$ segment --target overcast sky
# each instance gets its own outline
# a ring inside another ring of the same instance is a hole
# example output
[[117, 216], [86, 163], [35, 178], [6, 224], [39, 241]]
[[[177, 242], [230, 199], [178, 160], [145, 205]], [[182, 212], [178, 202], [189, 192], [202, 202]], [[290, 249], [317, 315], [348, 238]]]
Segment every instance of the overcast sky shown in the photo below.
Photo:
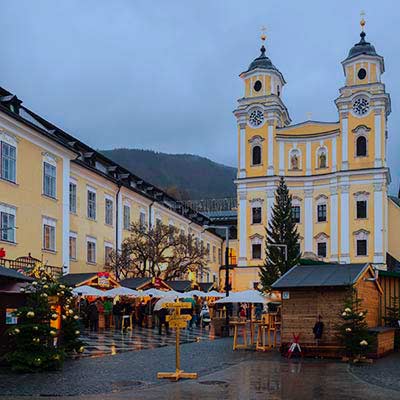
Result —
[[172, 153], [191, 153], [206, 156], [218, 162], [236, 166], [237, 152], [237, 135], [235, 118], [232, 113], [237, 99], [243, 95], [242, 81], [238, 76], [259, 53], [261, 25], [266, 25], [268, 30], [267, 53], [288, 81], [284, 91], [284, 100], [294, 123], [304, 121], [309, 111], [316, 120], [336, 121], [338, 117], [334, 101], [344, 80], [341, 64], [353, 44], [359, 40], [359, 12], [365, 9], [367, 38], [385, 59], [384, 81], [392, 99], [392, 113], [389, 119], [389, 162], [394, 183], [392, 190], [397, 190], [400, 174], [399, 104], [400, 88], [395, 78], [396, 71], [400, 71], [400, 56], [398, 43], [400, 11], [400, 0], [338, 0], [332, 1], [310, 0], [261, 1], [211, 0], [26, 0], [10, 1], [0, 0], [0, 85], [18, 95], [28, 107], [95, 148], [108, 149], [119, 147], [143, 148]]

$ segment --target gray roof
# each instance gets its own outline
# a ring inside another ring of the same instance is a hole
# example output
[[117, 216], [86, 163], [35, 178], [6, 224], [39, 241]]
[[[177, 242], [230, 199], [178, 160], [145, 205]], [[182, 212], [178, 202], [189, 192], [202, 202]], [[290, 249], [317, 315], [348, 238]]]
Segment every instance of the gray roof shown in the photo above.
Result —
[[169, 280], [164, 282], [174, 290], [179, 292], [183, 292], [190, 291], [192, 288], [192, 282], [189, 280]]
[[0, 266], [0, 278], [4, 278], [21, 281], [25, 281], [30, 282], [28, 281], [33, 281], [33, 279], [16, 271], [16, 270]]
[[246, 72], [253, 70], [258, 68], [268, 70], [273, 70], [278, 71], [278, 69], [273, 65], [271, 61], [265, 54], [266, 50], [264, 46], [262, 46], [260, 50], [261, 52], [260, 56], [253, 60], [248, 69]]
[[392, 200], [396, 205], [400, 207], [400, 198], [399, 198], [395, 196], [389, 196], [390, 200]]
[[79, 284], [94, 277], [94, 276], [98, 276], [97, 275], [96, 271], [91, 273], [75, 273], [67, 274], [59, 278], [59, 282], [68, 286], [70, 286], [74, 287]]
[[136, 278], [127, 278], [121, 281], [120, 282], [121, 286], [129, 288], [134, 290], [140, 288], [140, 287], [148, 282], [151, 282], [151, 278], [145, 277], [138, 277]]
[[307, 287], [346, 286], [350, 286], [354, 284], [362, 273], [368, 268], [369, 264], [332, 264], [310, 265], [298, 265], [294, 267], [277, 280], [272, 286], [273, 289], [300, 288]]

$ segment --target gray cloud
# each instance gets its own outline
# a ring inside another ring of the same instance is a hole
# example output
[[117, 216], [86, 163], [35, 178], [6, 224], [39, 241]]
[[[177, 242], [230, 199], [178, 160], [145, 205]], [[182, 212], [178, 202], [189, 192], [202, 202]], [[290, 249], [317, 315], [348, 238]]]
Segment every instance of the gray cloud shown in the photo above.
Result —
[[175, 153], [185, 152], [199, 154], [230, 165], [236, 165], [237, 149], [237, 130], [232, 111], [243, 92], [242, 83], [238, 76], [259, 53], [259, 27], [265, 23], [268, 27], [267, 51], [273, 62], [283, 73], [287, 82], [284, 98], [294, 123], [304, 120], [310, 111], [314, 119], [337, 120], [337, 112], [333, 101], [344, 81], [341, 63], [351, 46], [359, 39], [359, 12], [362, 7], [367, 13], [367, 38], [385, 58], [386, 70], [384, 79], [392, 98], [392, 114], [389, 118], [389, 162], [394, 183], [393, 190], [397, 190], [400, 177], [398, 103], [400, 88], [395, 83], [395, 73], [400, 70], [400, 60], [395, 43], [400, 6], [397, 0], [334, 1], [264, 1], [208, 0], [197, 1], [153, 0], [23, 0], [8, 2], [3, 0], [0, 13], [1, 35], [0, 84], [18, 95], [29, 107], [96, 148], [131, 147], [146, 148]]

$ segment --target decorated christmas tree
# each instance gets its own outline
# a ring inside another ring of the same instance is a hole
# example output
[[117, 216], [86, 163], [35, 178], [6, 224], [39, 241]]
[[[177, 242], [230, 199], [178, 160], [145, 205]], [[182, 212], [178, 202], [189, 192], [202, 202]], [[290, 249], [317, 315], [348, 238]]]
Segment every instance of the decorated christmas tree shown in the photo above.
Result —
[[[281, 177], [280, 182], [275, 195], [275, 203], [272, 212], [272, 217], [268, 224], [266, 231], [265, 254], [266, 252], [265, 263], [260, 269], [260, 280], [264, 290], [270, 290], [271, 285], [282, 275], [299, 262], [300, 257], [299, 236], [296, 225], [292, 217], [292, 199], [283, 177]], [[285, 259], [285, 249], [282, 245], [286, 245], [287, 259]]]
[[362, 309], [361, 305], [362, 300], [358, 298], [356, 290], [353, 287], [345, 301], [343, 309], [340, 315], [341, 322], [337, 328], [338, 330], [338, 336], [345, 349], [346, 356], [353, 361], [358, 361], [364, 359], [366, 355], [370, 352], [373, 344], [374, 338], [369, 332], [366, 320], [367, 311]]
[[7, 359], [14, 371], [25, 372], [32, 372], [44, 370], [53, 370], [61, 368], [64, 359], [67, 354], [74, 351], [82, 353], [84, 349], [79, 338], [80, 335], [78, 317], [73, 309], [73, 299], [71, 289], [59, 283], [50, 275], [45, 272], [45, 267], [39, 263], [35, 267], [32, 274], [34, 280], [25, 288], [20, 290], [26, 292], [26, 305], [17, 310], [18, 324], [7, 331], [14, 339], [12, 350], [7, 355]]

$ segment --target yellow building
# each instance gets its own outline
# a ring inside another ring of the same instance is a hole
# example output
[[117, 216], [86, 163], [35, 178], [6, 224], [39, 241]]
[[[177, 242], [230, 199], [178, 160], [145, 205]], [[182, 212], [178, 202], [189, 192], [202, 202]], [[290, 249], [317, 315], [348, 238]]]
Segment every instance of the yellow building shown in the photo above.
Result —
[[244, 84], [244, 96], [238, 100], [238, 106], [234, 112], [238, 126], [238, 175], [236, 180], [238, 203], [238, 267], [235, 271], [234, 284], [235, 289], [247, 289], [259, 281], [258, 266], [262, 265], [265, 257], [265, 228], [269, 220], [280, 175], [284, 176], [293, 198], [292, 216], [296, 220], [301, 239], [301, 252], [317, 254], [323, 261], [345, 263], [372, 263], [379, 268], [385, 268], [387, 252], [395, 257], [400, 257], [400, 244], [398, 232], [400, 225], [399, 206], [387, 194], [390, 175], [386, 160], [387, 140], [387, 118], [391, 111], [390, 97], [382, 80], [384, 70], [384, 60], [365, 39], [366, 34], [362, 29], [360, 41], [352, 47], [342, 63], [345, 81], [335, 102], [338, 112], [338, 120], [333, 122], [307, 121], [293, 125], [283, 99], [285, 80], [282, 74], [267, 56], [265, 46], [261, 46], [261, 53], [240, 76]]
[[198, 274], [197, 280], [201, 282], [218, 281], [222, 250], [222, 239], [213, 233], [203, 230], [203, 224], [209, 224], [208, 218], [190, 209], [161, 190], [130, 172], [26, 108], [17, 97], [4, 89], [0, 88], [0, 247], [5, 249], [7, 260], [29, 255], [41, 259], [49, 265], [62, 267], [64, 274], [103, 271], [110, 251], [121, 246], [122, 240], [128, 236], [130, 223], [140, 221], [152, 225], [158, 220], [175, 227], [186, 234], [190, 232], [210, 251], [208, 266]]

